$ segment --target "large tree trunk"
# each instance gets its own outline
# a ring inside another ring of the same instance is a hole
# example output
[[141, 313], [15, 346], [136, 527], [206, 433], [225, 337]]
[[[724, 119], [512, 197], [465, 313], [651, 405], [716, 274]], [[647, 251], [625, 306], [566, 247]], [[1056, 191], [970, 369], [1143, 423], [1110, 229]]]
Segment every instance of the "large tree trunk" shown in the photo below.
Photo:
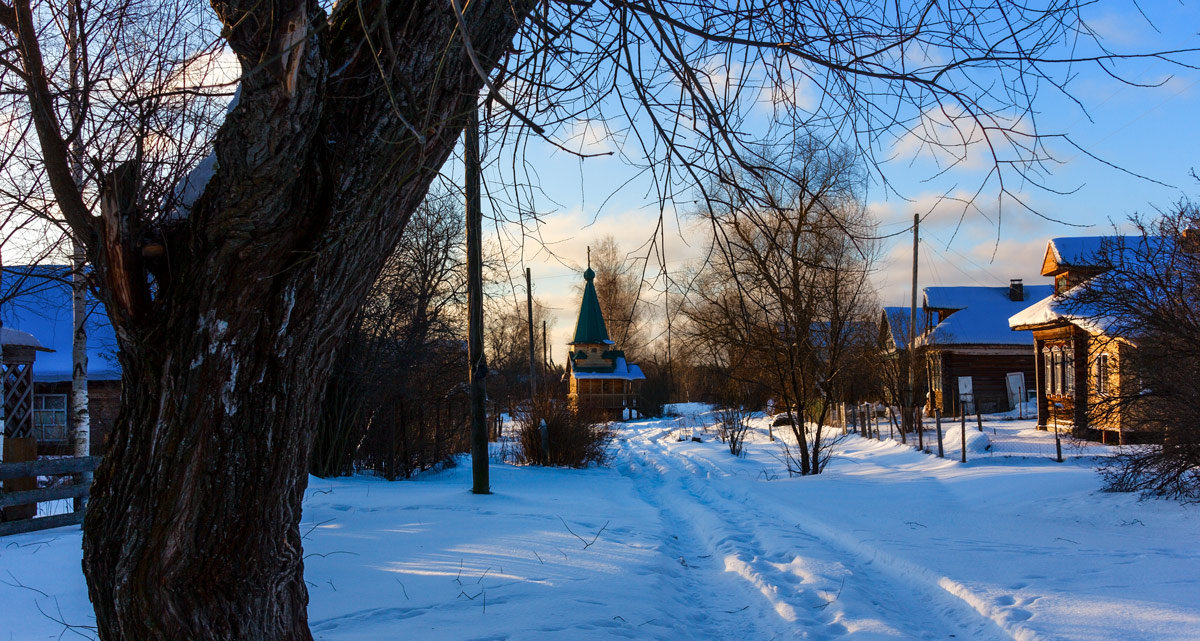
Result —
[[[483, 83], [464, 53], [452, 4], [418, 2], [360, 3], [372, 26], [371, 44], [364, 37], [356, 3], [342, 3], [327, 20], [316, 3], [255, 2], [213, 2], [245, 69], [239, 101], [216, 140], [217, 171], [183, 223], [162, 231], [165, 259], [143, 258], [136, 205], [126, 196], [137, 187], [118, 170], [102, 190], [104, 214], [94, 255], [110, 316], [118, 331], [124, 398], [102, 465], [97, 472], [85, 528], [84, 568], [102, 639], [310, 639], [299, 527], [310, 443], [336, 348], [350, 319], [450, 151]], [[480, 61], [489, 68], [508, 45], [530, 4], [472, 0], [464, 18]], [[147, 272], [155, 278], [155, 289], [145, 286]]]

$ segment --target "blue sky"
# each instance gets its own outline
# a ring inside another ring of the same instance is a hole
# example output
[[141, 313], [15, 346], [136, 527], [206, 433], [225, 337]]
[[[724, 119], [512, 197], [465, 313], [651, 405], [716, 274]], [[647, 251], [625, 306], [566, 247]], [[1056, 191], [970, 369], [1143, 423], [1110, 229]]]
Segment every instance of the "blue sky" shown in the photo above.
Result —
[[[1092, 159], [1064, 142], [1051, 142], [1052, 152], [1061, 162], [1045, 180], [1058, 194], [1028, 185], [1010, 184], [1044, 219], [1008, 199], [998, 202], [993, 183], [964, 214], [961, 205], [939, 200], [940, 194], [967, 195], [978, 189], [989, 164], [972, 148], [965, 163], [940, 175], [946, 158], [901, 140], [888, 151], [896, 155], [880, 167], [900, 195], [887, 193], [876, 180], [866, 195], [882, 236], [909, 228], [914, 212], [923, 215], [919, 285], [1006, 285], [1011, 277], [1033, 284], [1048, 282], [1037, 274], [1048, 237], [1103, 234], [1135, 211], [1146, 213], [1200, 193], [1200, 184], [1188, 174], [1195, 167], [1200, 174], [1199, 72], [1145, 59], [1120, 63], [1116, 70], [1129, 81], [1163, 86], [1142, 89], [1120, 84], [1096, 68], [1081, 68], [1070, 89], [1088, 110], [1087, 115], [1066, 99], [1044, 93], [1037, 116], [1041, 133], [1066, 133], [1086, 151], [1131, 172], [1154, 180], [1141, 179]], [[546, 197], [537, 204], [549, 214], [535, 232], [548, 248], [531, 240], [525, 244], [523, 264], [532, 267], [535, 293], [558, 315], [550, 340], [559, 355], [572, 330], [578, 304], [576, 290], [588, 245], [607, 233], [616, 237], [623, 249], [634, 252], [650, 238], [660, 209], [652, 182], [615, 156], [580, 160], [542, 143], [533, 143], [525, 160], [536, 170]], [[1090, 9], [1086, 17], [1110, 47], [1123, 50], [1165, 50], [1200, 46], [1200, 2], [1142, 3], [1154, 26], [1150, 25], [1131, 3]], [[912, 236], [904, 234], [883, 242], [875, 280], [882, 304], [907, 304], [910, 289]], [[701, 253], [706, 235], [684, 211], [667, 210], [668, 269], [678, 273]], [[565, 135], [567, 145], [593, 151], [613, 149], [622, 138], [606, 139], [599, 124], [580, 123]], [[652, 294], [646, 303], [662, 308]], [[506, 243], [515, 241], [510, 227]], [[523, 280], [516, 289], [523, 295]]]

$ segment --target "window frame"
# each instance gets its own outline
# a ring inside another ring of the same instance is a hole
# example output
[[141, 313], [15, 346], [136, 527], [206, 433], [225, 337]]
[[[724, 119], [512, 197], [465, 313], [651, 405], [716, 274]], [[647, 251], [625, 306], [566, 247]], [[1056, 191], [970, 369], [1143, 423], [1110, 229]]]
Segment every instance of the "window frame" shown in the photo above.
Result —
[[[31, 415], [35, 439], [39, 442], [54, 443], [68, 443], [70, 439], [70, 409], [67, 393], [45, 393], [43, 394], [34, 394]], [[62, 419], [61, 423], [56, 422], [52, 424], [43, 423], [40, 419], [47, 414], [56, 414], [61, 413]], [[61, 427], [62, 431], [62, 438], [46, 438], [46, 427]], [[62, 399], [62, 408], [45, 407], [46, 399]]]
[[1102, 353], [1097, 356], [1095, 372], [1095, 381], [1096, 393], [1099, 395], [1108, 395], [1110, 391], [1109, 381], [1110, 357], [1108, 353]]

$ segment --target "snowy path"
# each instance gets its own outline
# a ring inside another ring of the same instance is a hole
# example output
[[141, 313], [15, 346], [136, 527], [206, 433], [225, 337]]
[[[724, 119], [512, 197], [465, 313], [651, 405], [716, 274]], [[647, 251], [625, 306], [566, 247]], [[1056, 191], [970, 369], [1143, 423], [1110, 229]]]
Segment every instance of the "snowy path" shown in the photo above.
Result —
[[[1044, 457], [984, 456], [990, 433], [971, 432], [972, 462], [941, 460], [898, 444], [849, 437], [823, 475], [788, 479], [759, 419], [743, 458], [734, 458], [709, 432], [702, 443], [676, 440], [676, 427], [712, 422], [710, 414], [617, 425], [611, 466], [574, 470], [493, 464], [491, 496], [472, 495], [468, 464], [394, 483], [366, 476], [310, 480], [302, 519], [310, 624], [317, 641], [429, 640], [511, 641], [708, 640], [722, 641], [923, 639], [1001, 641], [1200, 641], [1200, 507], [1101, 492], [1093, 464], [1081, 454], [1060, 465]], [[80, 532], [73, 527], [0, 540], [0, 640], [91, 638], [94, 621], [80, 568]], [[1018, 422], [988, 428], [1033, 453], [1048, 436]]]
[[661, 512], [668, 532], [674, 535], [667, 547], [673, 561], [663, 571], [677, 612], [688, 612], [684, 630], [689, 638], [808, 639], [957, 639], [1004, 640], [1014, 638], [959, 597], [896, 563], [880, 563], [877, 555], [842, 544], [845, 537], [814, 526], [811, 517], [735, 490], [735, 473], [703, 457], [687, 456], [691, 443], [675, 445], [675, 434], [669, 427], [651, 426], [626, 429], [619, 445], [619, 470], [637, 480], [641, 497]]

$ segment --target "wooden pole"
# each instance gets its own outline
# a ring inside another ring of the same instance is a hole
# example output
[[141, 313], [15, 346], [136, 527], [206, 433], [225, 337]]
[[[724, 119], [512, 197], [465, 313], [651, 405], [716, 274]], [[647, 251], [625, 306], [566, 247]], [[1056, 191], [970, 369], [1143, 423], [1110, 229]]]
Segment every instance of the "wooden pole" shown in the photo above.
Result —
[[473, 107], [469, 115], [464, 137], [464, 160], [466, 203], [466, 231], [468, 286], [468, 331], [469, 391], [473, 487], [472, 492], [476, 494], [490, 494], [490, 486], [484, 380], [487, 374], [486, 357], [484, 353], [483, 322], [482, 260], [481, 255], [482, 227], [479, 144], [479, 127], [477, 110]]
[[966, 453], [966, 436], [965, 425], [966, 423], [965, 412], [960, 413], [961, 418], [960, 427], [961, 451], [961, 462], [967, 462]]
[[[913, 221], [912, 284], [910, 306], [909, 351], [909, 367], [907, 396], [908, 412], [910, 424], [916, 425], [916, 398], [917, 358], [915, 341], [916, 337], [917, 307], [918, 269], [919, 214], [914, 214]], [[919, 441], [923, 450], [923, 440], [919, 435]]]
[[1059, 429], [1057, 422], [1057, 414], [1056, 409], [1061, 409], [1062, 405], [1058, 403], [1054, 403], [1052, 409], [1052, 414], [1054, 425], [1056, 452], [1056, 461], [1060, 463], [1064, 461], [1062, 453], [1061, 441]]
[[943, 435], [941, 420], [940, 410], [937, 408], [934, 408], [938, 447], [938, 458], [944, 458]]
[[542, 365], [543, 377], [545, 374], [548, 363], [548, 358], [547, 327], [547, 323], [544, 319], [542, 322], [542, 332], [543, 354]]
[[978, 407], [978, 403], [976, 403], [977, 428], [981, 432], [983, 431], [981, 413]]
[[913, 425], [917, 432], [918, 436], [918, 445], [920, 450], [924, 451], [923, 434], [923, 421], [920, 420], [918, 416], [916, 407], [915, 406], [911, 408], [913, 421]]

